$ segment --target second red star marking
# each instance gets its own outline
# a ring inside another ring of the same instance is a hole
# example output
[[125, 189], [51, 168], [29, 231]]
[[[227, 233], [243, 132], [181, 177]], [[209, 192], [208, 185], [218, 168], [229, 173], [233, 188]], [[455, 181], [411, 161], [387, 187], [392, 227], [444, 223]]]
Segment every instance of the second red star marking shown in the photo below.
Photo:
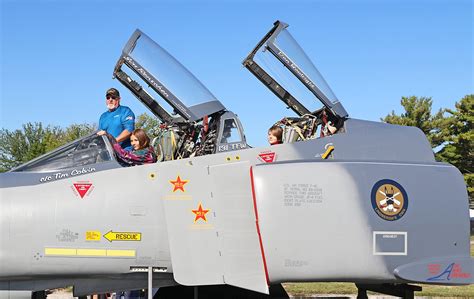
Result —
[[200, 201], [198, 208], [198, 209], [192, 211], [195, 215], [194, 223], [195, 223], [200, 219], [201, 219], [206, 222], [207, 222], [206, 214], [211, 210], [209, 209], [204, 209], [203, 210], [202, 205]]

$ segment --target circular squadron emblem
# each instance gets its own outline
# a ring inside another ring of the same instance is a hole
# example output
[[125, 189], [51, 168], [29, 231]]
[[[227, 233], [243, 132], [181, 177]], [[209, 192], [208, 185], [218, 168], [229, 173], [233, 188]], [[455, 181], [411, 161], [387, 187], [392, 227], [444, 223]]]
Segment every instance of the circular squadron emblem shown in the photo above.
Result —
[[405, 214], [408, 207], [408, 198], [406, 192], [402, 186], [396, 182], [388, 179], [378, 181], [372, 188], [371, 197], [372, 205], [374, 209], [378, 216], [385, 220], [390, 221], [398, 220]]

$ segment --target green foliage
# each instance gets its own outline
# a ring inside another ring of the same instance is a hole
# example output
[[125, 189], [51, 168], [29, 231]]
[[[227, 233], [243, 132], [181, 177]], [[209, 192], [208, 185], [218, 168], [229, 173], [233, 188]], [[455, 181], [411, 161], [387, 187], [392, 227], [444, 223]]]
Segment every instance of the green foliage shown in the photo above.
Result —
[[150, 138], [151, 139], [152, 139], [157, 136], [157, 135], [159, 131], [160, 121], [155, 117], [151, 116], [146, 113], [142, 113], [144, 114], [139, 115], [137, 119], [136, 120], [136, 128], [140, 128], [144, 130]]
[[96, 126], [92, 124], [72, 124], [63, 131], [62, 140], [63, 144], [71, 142], [86, 135], [91, 133], [96, 130], [98, 130]]
[[58, 147], [81, 137], [91, 132], [95, 129], [93, 125], [86, 124], [72, 125], [64, 130], [56, 126], [49, 126], [45, 127], [40, 123], [26, 123], [19, 129], [12, 131], [4, 129], [0, 129], [0, 172], [4, 172], [33, 159]]
[[446, 126], [446, 120], [444, 116], [443, 117], [444, 111], [440, 109], [436, 114], [432, 115], [431, 111], [432, 109], [432, 98], [411, 96], [412, 97], [402, 97], [401, 104], [405, 108], [405, 113], [403, 113], [399, 116], [393, 111], [381, 120], [388, 123], [406, 126], [414, 126], [420, 128], [427, 137], [432, 147], [435, 148], [439, 146], [444, 142], [443, 135], [443, 130]]
[[446, 145], [437, 153], [437, 157], [441, 160], [454, 165], [464, 174], [464, 178], [468, 187], [469, 198], [474, 199], [474, 114], [474, 95], [471, 94], [466, 96], [455, 104], [455, 110], [447, 109], [447, 113], [451, 115], [447, 119], [447, 125], [443, 135]]
[[451, 164], [457, 167], [463, 174], [467, 186], [470, 199], [474, 205], [474, 132], [473, 128], [474, 114], [474, 95], [468, 95], [455, 104], [455, 110], [447, 109], [441, 109], [433, 116], [431, 112], [432, 102], [431, 98], [419, 97], [402, 97], [401, 104], [406, 111], [400, 115], [396, 115], [393, 111], [382, 120], [388, 123], [409, 126], [415, 126], [421, 129], [425, 134], [430, 142], [433, 149], [440, 149], [435, 154], [437, 160], [443, 161]]
[[47, 134], [52, 134], [53, 129], [49, 128], [44, 129], [42, 123], [28, 123], [23, 125], [23, 129], [19, 130], [11, 131], [3, 129], [0, 132], [0, 171], [4, 172], [20, 164], [30, 160], [46, 152], [46, 146], [45, 139]]

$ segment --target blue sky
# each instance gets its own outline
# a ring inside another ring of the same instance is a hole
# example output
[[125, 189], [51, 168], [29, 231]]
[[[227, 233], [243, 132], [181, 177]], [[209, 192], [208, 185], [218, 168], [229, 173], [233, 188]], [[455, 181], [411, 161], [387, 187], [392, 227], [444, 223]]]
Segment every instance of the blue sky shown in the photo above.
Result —
[[0, 79], [1, 127], [11, 130], [20, 128], [26, 122], [38, 122], [65, 127], [73, 123], [97, 123], [100, 115], [105, 110], [104, 95], [106, 89], [113, 86], [122, 91], [122, 104], [131, 107], [137, 116], [147, 110], [117, 81], [112, 79], [112, 71], [125, 43], [136, 28], [141, 29], [187, 67], [226, 107], [239, 115], [244, 126], [249, 144], [265, 145], [267, 128], [286, 115], [292, 115], [268, 90], [241, 65], [242, 61], [277, 19], [290, 24], [289, 30], [318, 68], [351, 117], [377, 121], [393, 110], [398, 113], [402, 112], [400, 97], [413, 95], [432, 97], [434, 109], [454, 107], [454, 103], [467, 94], [474, 93], [473, 62], [473, 1], [464, 0], [358, 1], [341, 0], [195, 1], [119, 1], [1, 0], [1, 72]]

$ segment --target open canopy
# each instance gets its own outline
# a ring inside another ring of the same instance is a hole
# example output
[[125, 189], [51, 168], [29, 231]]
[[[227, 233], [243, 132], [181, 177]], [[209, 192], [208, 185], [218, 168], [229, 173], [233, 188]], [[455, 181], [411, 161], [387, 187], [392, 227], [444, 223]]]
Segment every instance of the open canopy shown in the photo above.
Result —
[[[189, 71], [171, 55], [145, 34], [137, 29], [130, 38], [124, 48], [121, 56], [114, 70], [114, 76], [137, 96], [139, 100], [143, 103], [158, 117], [163, 121], [168, 122], [172, 120], [170, 113], [176, 113], [188, 121], [195, 121], [219, 111], [226, 109], [205, 86]], [[166, 101], [173, 111], [168, 111], [158, 104], [150, 93], [144, 90], [143, 86], [148, 86], [157, 94]], [[133, 80], [131, 75], [128, 69], [134, 72], [139, 77]], [[123, 68], [124, 63], [127, 68]]]
[[300, 116], [306, 114], [314, 112], [319, 106], [315, 100], [317, 99], [337, 117], [344, 118], [348, 116], [347, 112], [334, 94], [331, 89], [307, 55], [287, 30], [288, 25], [278, 20], [271, 29], [251, 52], [243, 62], [244, 66], [248, 69], [277, 96], [295, 112]]

